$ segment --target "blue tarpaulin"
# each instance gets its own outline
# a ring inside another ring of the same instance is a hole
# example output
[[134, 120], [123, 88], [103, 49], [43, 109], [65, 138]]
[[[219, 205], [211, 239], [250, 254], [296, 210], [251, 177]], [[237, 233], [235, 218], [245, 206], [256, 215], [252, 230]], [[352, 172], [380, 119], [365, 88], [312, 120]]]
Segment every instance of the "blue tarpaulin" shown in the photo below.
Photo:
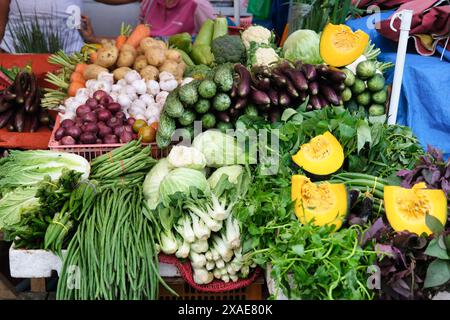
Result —
[[[406, 57], [398, 114], [397, 123], [409, 126], [425, 148], [428, 143], [443, 150], [447, 159], [450, 155], [450, 62], [445, 58], [441, 61], [438, 55], [430, 57], [421, 56], [413, 51], [409, 51]], [[360, 29], [369, 34], [373, 43], [382, 50], [379, 61], [389, 61], [395, 63], [396, 58], [397, 44], [383, 37], [373, 28], [369, 28], [368, 23], [374, 21], [373, 17], [365, 17], [360, 19], [350, 20], [347, 24], [353, 29]], [[393, 68], [387, 71], [387, 77], [388, 83], [392, 83], [394, 72]], [[393, 12], [381, 12], [381, 19], [387, 19]], [[450, 53], [446, 53], [449, 57]]]

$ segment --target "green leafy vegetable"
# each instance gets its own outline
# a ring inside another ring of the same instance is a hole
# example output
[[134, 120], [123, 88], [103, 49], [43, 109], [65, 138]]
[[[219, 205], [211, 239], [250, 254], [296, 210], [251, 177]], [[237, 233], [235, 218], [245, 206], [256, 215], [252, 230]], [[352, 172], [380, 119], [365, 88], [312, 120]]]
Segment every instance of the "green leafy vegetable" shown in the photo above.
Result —
[[286, 40], [283, 46], [284, 56], [289, 60], [294, 62], [299, 60], [307, 64], [319, 64], [323, 62], [320, 53], [320, 37], [315, 31], [311, 30], [297, 30], [290, 35]]

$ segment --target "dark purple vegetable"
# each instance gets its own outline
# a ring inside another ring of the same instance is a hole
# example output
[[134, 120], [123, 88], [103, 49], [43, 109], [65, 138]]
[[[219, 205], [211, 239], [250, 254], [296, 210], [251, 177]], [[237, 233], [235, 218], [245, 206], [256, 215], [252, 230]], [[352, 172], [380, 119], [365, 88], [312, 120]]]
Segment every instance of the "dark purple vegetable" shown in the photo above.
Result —
[[133, 140], [133, 135], [132, 133], [125, 130], [121, 133], [120, 138], [120, 142], [123, 143], [127, 143]]
[[300, 91], [299, 96], [300, 103], [301, 102], [305, 102], [308, 97], [309, 96], [307, 91]]
[[117, 117], [113, 117], [107, 121], [106, 125], [111, 128], [115, 128], [114, 127], [122, 125], [122, 121], [116, 118]]
[[270, 111], [269, 116], [269, 120], [272, 122], [270, 123], [275, 123], [279, 121], [280, 121], [281, 117], [281, 113], [280, 109], [277, 108]]
[[106, 97], [108, 95], [105, 91], [101, 90], [98, 90], [94, 92], [93, 97], [97, 102], [100, 102], [102, 98]]
[[323, 108], [329, 106], [330, 103], [329, 102], [323, 95], [320, 94], [316, 96], [318, 97], [321, 107]]
[[234, 106], [234, 108], [238, 110], [246, 107], [248, 102], [247, 99], [248, 98], [239, 98], [236, 102]]
[[[29, 73], [25, 71], [22, 71], [17, 74], [13, 84], [14, 92], [16, 95], [15, 101], [19, 104], [23, 104], [25, 100], [26, 91], [27, 91], [29, 86], [31, 77]], [[15, 124], [16, 128], [17, 130], [17, 126]]]
[[252, 89], [251, 94], [251, 98], [254, 104], [255, 103], [257, 105], [266, 105], [271, 103], [271, 101], [269, 97], [265, 92], [257, 90], [253, 88]]
[[96, 124], [91, 122], [92, 123], [88, 123], [82, 128], [83, 130], [83, 132], [87, 132], [96, 134], [97, 133], [99, 129], [97, 125]]
[[78, 117], [82, 117], [86, 114], [92, 111], [92, 109], [87, 105], [80, 105], [76, 110], [76, 114]]
[[[218, 111], [217, 116], [220, 121], [226, 122], [224, 123], [229, 123], [231, 120], [229, 114], [226, 112], [219, 112]], [[235, 110], [237, 109], [231, 108], [230, 111], [233, 110]], [[236, 111], [232, 111], [234, 112]]]
[[95, 144], [97, 139], [95, 135], [95, 134], [89, 132], [85, 132], [80, 135], [80, 142], [83, 144]]
[[314, 66], [310, 64], [304, 64], [300, 70], [302, 70], [305, 77], [307, 81], [314, 81], [316, 78], [317, 80], [317, 72], [315, 66]]
[[302, 61], [298, 60], [294, 63], [295, 68], [301, 70], [303, 68], [303, 64]]
[[283, 107], [286, 107], [290, 105], [291, 101], [290, 95], [285, 92], [280, 92], [279, 95], [279, 105]]
[[295, 99], [299, 97], [299, 93], [298, 92], [294, 86], [291, 80], [287, 79], [286, 90], [286, 91], [291, 97]]
[[289, 87], [289, 80], [291, 80], [291, 85], [293, 85], [297, 90], [304, 91], [308, 90], [308, 83], [304, 75], [301, 70], [291, 69], [290, 68], [284, 70], [284, 74], [287, 75], [288, 79], [287, 84]]
[[131, 117], [132, 118], [128, 118], [126, 121], [126, 124], [128, 125], [132, 125], [130, 126], [134, 125], [135, 121], [136, 121], [135, 119]]
[[96, 139], [96, 144], [102, 144], [103, 142], [103, 140], [99, 138]]
[[105, 107], [113, 114], [114, 114], [120, 111], [121, 111], [121, 105], [118, 103], [117, 103], [114, 102], [109, 104]]
[[112, 115], [110, 111], [106, 109], [102, 110], [100, 110], [97, 115], [98, 120], [101, 121], [108, 121], [111, 117], [112, 119]]
[[319, 90], [329, 102], [333, 105], [337, 106], [342, 104], [342, 100], [341, 100], [333, 89], [327, 85], [323, 84], [322, 84], [319, 86]]
[[274, 106], [279, 106], [278, 93], [274, 88], [270, 88], [268, 92], [267, 93], [271, 101], [271, 104]]
[[239, 82], [236, 80], [234, 80], [231, 92], [230, 93], [230, 97], [233, 98], [237, 97], [238, 93], [238, 88]]
[[66, 119], [62, 121], [60, 125], [62, 128], [66, 128], [71, 127], [75, 125], [75, 122], [71, 119]]
[[333, 82], [343, 83], [346, 79], [346, 75], [344, 72], [337, 68], [330, 66], [328, 68], [327, 75], [327, 79], [331, 80]]
[[83, 126], [83, 121], [80, 119], [76, 119], [75, 123], [75, 127], [76, 126], [80, 128]]
[[39, 120], [42, 125], [49, 125], [51, 121], [50, 117], [47, 111], [47, 110], [41, 108], [40, 111], [39, 116]]
[[340, 93], [344, 91], [346, 87], [344, 83], [342, 82], [340, 83], [333, 83], [332, 87], [335, 91], [336, 93]]
[[0, 129], [6, 126], [10, 120], [13, 116], [15, 111], [14, 109], [11, 109], [1, 114], [0, 115]]
[[133, 130], [131, 125], [124, 125], [123, 128], [123, 130], [128, 132], [133, 133]]
[[319, 110], [322, 108], [319, 98], [315, 95], [311, 96], [310, 95], [310, 99], [309, 102], [312, 106], [314, 109]]
[[31, 115], [29, 122], [30, 122], [30, 128], [29, 132], [33, 133], [37, 131], [40, 125], [40, 118], [36, 115]]
[[112, 134], [113, 133], [113, 129], [104, 125], [106, 126], [98, 126], [98, 135], [103, 138], [107, 136]]
[[3, 101], [5, 100], [1, 101], [0, 102], [0, 113], [2, 113], [8, 110], [13, 107], [13, 104], [7, 101]]
[[87, 99], [85, 104], [89, 106], [91, 109], [95, 109], [97, 107], [98, 103], [96, 99], [93, 98], [89, 98]]
[[97, 114], [94, 112], [90, 112], [88, 113], [84, 115], [83, 114], [82, 121], [85, 122], [89, 122], [96, 123], [98, 121]]
[[235, 72], [237, 72], [239, 76], [240, 81], [239, 82], [237, 94], [241, 97], [247, 97], [249, 94], [251, 90], [250, 85], [251, 87], [251, 75], [247, 68], [241, 64], [236, 64], [234, 68]]
[[82, 132], [82, 131], [79, 127], [73, 126], [66, 128], [65, 133], [66, 131], [66, 134], [74, 138], [74, 139], [78, 139], [80, 136]]
[[119, 141], [117, 136], [113, 135], [110, 134], [110, 135], [105, 136], [103, 139], [103, 143], [108, 144], [117, 144]]
[[114, 135], [118, 136], [119, 138], [124, 130], [124, 128], [121, 124], [120, 126], [117, 126], [113, 128], [113, 131]]
[[310, 82], [308, 85], [309, 93], [312, 95], [317, 95], [319, 92], [319, 84], [316, 82]]
[[25, 124], [25, 111], [23, 107], [16, 111], [14, 122], [14, 126], [16, 131], [19, 132], [23, 132]]
[[7, 92], [5, 93], [3, 93], [0, 98], [0, 102], [2, 99], [4, 103], [4, 101], [11, 102], [16, 99], [16, 95], [15, 93]]
[[66, 134], [65, 130], [66, 130], [65, 128], [61, 127], [57, 129], [55, 133], [55, 140], [58, 141], [62, 139]]
[[285, 87], [287, 82], [287, 78], [279, 71], [275, 70], [273, 70], [272, 74], [272, 78], [277, 86], [280, 88], [281, 88]]
[[326, 77], [328, 74], [329, 70], [327, 65], [323, 64], [322, 64], [316, 67], [316, 69], [318, 74], [324, 77]]
[[63, 145], [74, 145], [76, 144], [76, 140], [72, 137], [70, 136], [66, 136], [62, 138], [60, 142]]
[[269, 78], [255, 78], [253, 82], [256, 88], [260, 90], [265, 91], [269, 90], [271, 86], [271, 82]]

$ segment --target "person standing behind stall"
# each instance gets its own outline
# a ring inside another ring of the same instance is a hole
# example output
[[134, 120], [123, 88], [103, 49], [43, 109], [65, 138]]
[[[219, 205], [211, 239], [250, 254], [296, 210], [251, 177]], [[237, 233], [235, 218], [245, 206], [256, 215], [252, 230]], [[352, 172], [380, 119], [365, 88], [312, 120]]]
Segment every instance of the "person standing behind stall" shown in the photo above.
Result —
[[74, 10], [76, 9], [81, 12], [83, 0], [0, 0], [0, 49], [8, 52], [15, 53], [13, 36], [12, 31], [14, 25], [32, 23], [36, 18], [40, 26], [44, 26], [52, 18], [52, 25], [61, 36], [61, 41], [63, 45], [63, 50], [67, 53], [71, 53], [79, 51], [85, 43], [75, 24], [72, 27], [70, 23], [74, 17]]
[[[208, 0], [142, 0], [140, 10], [140, 19], [141, 23], [146, 23], [151, 25], [151, 32], [152, 36], [164, 37], [179, 33], [186, 32], [192, 34], [196, 34], [205, 20], [214, 18], [214, 9]], [[140, 0], [95, 0], [98, 2], [114, 5], [126, 4], [138, 1]]]

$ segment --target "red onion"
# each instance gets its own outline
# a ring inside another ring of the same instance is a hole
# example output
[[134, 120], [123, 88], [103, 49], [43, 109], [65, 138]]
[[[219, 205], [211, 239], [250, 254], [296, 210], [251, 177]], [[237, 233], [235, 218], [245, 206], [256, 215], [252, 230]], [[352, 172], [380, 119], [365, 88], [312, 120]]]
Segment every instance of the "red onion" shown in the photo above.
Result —
[[99, 121], [103, 121], [105, 122], [112, 118], [112, 115], [110, 111], [106, 109], [102, 110], [100, 110], [97, 115]]
[[107, 95], [100, 99], [100, 104], [104, 105], [108, 105], [114, 102], [113, 98], [111, 96]]
[[124, 130], [120, 136], [120, 142], [123, 143], [127, 143], [133, 140], [133, 134]]
[[124, 130], [124, 127], [122, 125], [114, 127], [113, 132], [114, 130], [114, 135], [119, 136], [120, 138], [120, 136]]
[[86, 114], [85, 114], [82, 119], [84, 123], [85, 122], [91, 122], [96, 123], [98, 119], [97, 120], [97, 116], [95, 112], [90, 112]]
[[57, 129], [55, 133], [55, 140], [58, 141], [59, 141], [66, 135], [65, 128], [60, 127], [60, 128]]
[[94, 92], [93, 97], [93, 98], [98, 102], [103, 98], [108, 95], [107, 94], [105, 91], [101, 90], [98, 90]]
[[112, 118], [108, 120], [106, 124], [107, 124], [108, 127], [113, 128], [117, 126], [120, 126], [122, 123], [122, 121], [121, 121], [115, 117], [112, 117]]
[[125, 125], [124, 127], [124, 131], [126, 131], [130, 133], [134, 133], [133, 132], [132, 126], [128, 125]]
[[89, 106], [85, 105], [81, 105], [77, 108], [76, 113], [76, 114], [78, 117], [82, 117], [86, 114], [90, 112], [91, 112], [91, 108]]
[[103, 144], [103, 143], [102, 139], [98, 138], [96, 140], [96, 144]]
[[106, 126], [102, 127], [99, 127], [98, 135], [103, 138], [107, 136], [107, 135], [111, 135], [113, 132], [114, 131], [110, 128]]
[[115, 116], [115, 117], [124, 121], [126, 117], [125, 114], [121, 111], [120, 111], [116, 113]]
[[95, 144], [97, 139], [95, 135], [95, 134], [89, 132], [85, 132], [81, 134], [80, 138], [80, 142], [84, 144]]
[[119, 142], [117, 136], [115, 135], [108, 135], [103, 138], [103, 142], [106, 144], [115, 144]]
[[107, 109], [112, 113], [114, 114], [120, 111], [121, 111], [121, 105], [118, 103], [112, 102], [114, 103], [111, 103], [107, 105]]
[[63, 145], [74, 145], [76, 144], [76, 140], [72, 137], [70, 136], [66, 136], [62, 138], [60, 142]]
[[126, 124], [129, 125], [133, 126], [136, 120], [133, 118], [131, 117], [127, 119]]
[[97, 100], [93, 98], [89, 98], [89, 100], [88, 98], [85, 104], [89, 106], [92, 110], [93, 109], [98, 106]]
[[92, 133], [95, 134], [97, 133], [99, 129], [97, 125], [94, 123], [90, 123], [86, 124], [83, 128], [83, 131], [86, 132]]
[[80, 134], [81, 136], [82, 131], [79, 127], [73, 126], [70, 127], [66, 129], [66, 134], [70, 136], [75, 139], [79, 138]]
[[75, 122], [73, 120], [69, 119], [66, 119], [61, 122], [60, 127], [65, 128], [67, 128], [75, 125]]

